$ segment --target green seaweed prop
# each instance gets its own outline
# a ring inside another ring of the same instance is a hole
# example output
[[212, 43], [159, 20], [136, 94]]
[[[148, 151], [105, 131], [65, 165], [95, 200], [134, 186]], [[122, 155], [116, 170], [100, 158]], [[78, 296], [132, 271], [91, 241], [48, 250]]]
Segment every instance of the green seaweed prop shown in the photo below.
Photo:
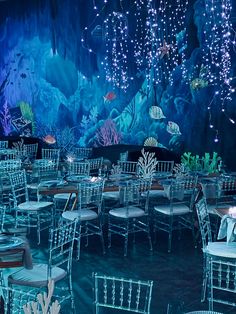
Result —
[[181, 162], [185, 167], [189, 169], [189, 171], [203, 171], [209, 174], [216, 173], [217, 173], [222, 170], [221, 169], [222, 159], [215, 151], [211, 157], [210, 153], [205, 153], [205, 155], [204, 156], [200, 158], [199, 155], [194, 155], [193, 156], [191, 152], [185, 152], [181, 157]]

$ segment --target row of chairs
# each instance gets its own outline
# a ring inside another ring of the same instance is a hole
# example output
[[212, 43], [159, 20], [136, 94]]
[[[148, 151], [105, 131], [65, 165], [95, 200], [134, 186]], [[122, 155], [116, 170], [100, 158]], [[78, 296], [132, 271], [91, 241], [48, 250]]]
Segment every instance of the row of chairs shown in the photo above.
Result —
[[[9, 149], [9, 156], [6, 154], [5, 160], [6, 159], [10, 159], [7, 157], [11, 156], [10, 157], [11, 160], [18, 157], [23, 157], [23, 156], [27, 157], [31, 160], [32, 159], [33, 160], [37, 158], [38, 150], [38, 143], [30, 144], [24, 144], [23, 142], [23, 144], [12, 148], [12, 155]], [[80, 159], [84, 159], [91, 158], [92, 154], [92, 148], [80, 147], [75, 147], [73, 150], [73, 155]], [[59, 157], [60, 153], [60, 149], [48, 148], [44, 148], [41, 150], [42, 158], [44, 158]], [[9, 145], [8, 141], [0, 141], [0, 149], [4, 150], [8, 149], [8, 145]]]

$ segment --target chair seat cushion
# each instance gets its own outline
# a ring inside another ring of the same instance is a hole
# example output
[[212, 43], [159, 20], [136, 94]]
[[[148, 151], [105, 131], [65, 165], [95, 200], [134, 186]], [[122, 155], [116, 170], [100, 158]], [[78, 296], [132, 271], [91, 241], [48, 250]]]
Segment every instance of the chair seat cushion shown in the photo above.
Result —
[[[72, 193], [61, 193], [59, 194], [54, 195], [54, 199], [57, 200], [63, 200], [67, 201], [69, 198], [71, 194]], [[72, 199], [74, 199], [76, 196], [75, 192], [74, 194], [73, 192], [71, 198]]]
[[18, 209], [23, 210], [35, 211], [45, 209], [48, 207], [52, 206], [53, 204], [53, 202], [39, 201], [40, 202], [36, 201], [27, 201], [29, 202], [25, 202], [18, 205]]
[[128, 210], [125, 208], [116, 208], [109, 211], [109, 215], [120, 218], [125, 218], [123, 219], [132, 218], [141, 217], [145, 215], [145, 211], [142, 209], [134, 206], [130, 206], [128, 209]]
[[172, 215], [170, 214], [177, 215], [181, 215], [186, 214], [191, 212], [188, 206], [184, 204], [177, 204], [173, 205], [173, 213], [170, 209], [170, 205], [168, 204], [162, 204], [164, 205], [159, 205], [154, 207], [154, 210], [158, 212], [162, 213], [166, 215]]
[[236, 242], [228, 242], [230, 243], [224, 242], [209, 242], [205, 250], [204, 251], [205, 253], [210, 254], [215, 256], [231, 258], [236, 258]]
[[88, 209], [81, 209], [80, 211], [76, 210], [71, 211], [67, 211], [63, 212], [62, 217], [64, 218], [72, 221], [79, 218], [80, 220], [81, 221], [92, 220], [97, 218], [98, 216], [96, 212], [92, 210]]
[[103, 195], [103, 199], [106, 200], [119, 200], [120, 194], [119, 196], [119, 191], [110, 191], [108, 192], [104, 192]]
[[39, 185], [40, 184], [36, 182], [34, 183], [27, 184], [27, 188], [30, 189], [34, 190], [38, 190]]
[[150, 190], [149, 193], [149, 198], [153, 198], [164, 197], [166, 198], [167, 196], [165, 191], [163, 190]]
[[[48, 265], [46, 264], [34, 264], [32, 269], [27, 269], [23, 268], [20, 270], [12, 274], [8, 277], [8, 282], [11, 284], [26, 286], [37, 287], [47, 286], [48, 284]], [[61, 268], [57, 267], [53, 267], [52, 270], [52, 276], [51, 278], [56, 282], [64, 278], [67, 274], [65, 270]]]
[[[214, 204], [209, 204], [207, 205], [208, 213], [212, 215], [216, 215], [219, 216], [219, 214], [217, 214], [216, 210], [217, 206]], [[231, 205], [226, 203], [226, 204], [221, 203], [223, 204], [219, 204], [218, 207], [221, 208], [229, 208], [230, 206]]]

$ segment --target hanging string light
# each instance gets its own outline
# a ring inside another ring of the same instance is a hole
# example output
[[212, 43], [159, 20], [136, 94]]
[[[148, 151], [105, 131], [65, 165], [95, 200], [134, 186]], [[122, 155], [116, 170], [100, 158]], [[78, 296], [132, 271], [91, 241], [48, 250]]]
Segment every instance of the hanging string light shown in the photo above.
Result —
[[[174, 4], [170, 4], [168, 0], [161, 0], [159, 6], [157, 6], [155, 1], [151, 0], [136, 0], [135, 3], [137, 9], [136, 18], [136, 31], [134, 43], [135, 57], [138, 70], [142, 69], [145, 66], [148, 88], [152, 84], [156, 85], [161, 83], [172, 84], [173, 80], [172, 76], [173, 70], [176, 66], [181, 65], [182, 71], [182, 75], [186, 80], [187, 74], [185, 67], [185, 62], [186, 58], [185, 51], [187, 47], [187, 36], [185, 26], [185, 19], [188, 3], [186, 0], [177, 0]], [[145, 8], [147, 13], [146, 22], [145, 24], [142, 20], [144, 10], [142, 12], [142, 19], [140, 11]]]
[[205, 0], [205, 9], [204, 16], [206, 20], [206, 24], [204, 32], [204, 49], [203, 61], [207, 69], [207, 78], [214, 91], [213, 96], [208, 106], [209, 118], [209, 127], [215, 131], [216, 137], [213, 142], [218, 142], [218, 138], [219, 130], [212, 118], [212, 111], [219, 109], [232, 124], [236, 124], [234, 120], [227, 111], [227, 105], [232, 99], [232, 93], [236, 92], [232, 84], [234, 79], [231, 76], [231, 48], [235, 53], [235, 36], [236, 34], [232, 26], [232, 22], [230, 20], [232, 8], [231, 0], [224, 0], [220, 1], [210, 0]]
[[128, 20], [126, 14], [118, 12], [111, 12], [108, 16], [104, 22], [105, 34], [105, 39], [106, 51], [105, 62], [104, 66], [106, 74], [106, 80], [114, 84], [115, 86], [126, 91], [129, 85], [128, 76]]

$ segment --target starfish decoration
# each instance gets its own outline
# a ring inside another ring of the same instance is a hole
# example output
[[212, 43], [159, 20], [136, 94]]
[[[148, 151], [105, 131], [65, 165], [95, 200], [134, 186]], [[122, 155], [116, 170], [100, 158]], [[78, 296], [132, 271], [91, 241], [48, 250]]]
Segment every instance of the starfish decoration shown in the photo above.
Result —
[[162, 58], [166, 55], [169, 56], [170, 48], [171, 50], [171, 45], [167, 45], [166, 41], [164, 39], [163, 44], [159, 49], [160, 53], [160, 59], [164, 59]]

